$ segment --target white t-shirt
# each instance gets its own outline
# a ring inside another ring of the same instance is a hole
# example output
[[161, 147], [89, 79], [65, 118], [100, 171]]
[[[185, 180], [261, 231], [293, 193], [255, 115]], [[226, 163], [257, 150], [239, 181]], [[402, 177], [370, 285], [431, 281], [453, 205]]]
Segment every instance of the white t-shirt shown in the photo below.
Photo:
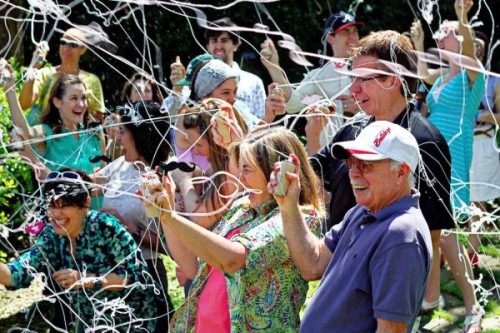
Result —
[[[159, 234], [159, 228], [161, 228], [154, 219], [147, 217], [143, 203], [139, 199], [135, 194], [139, 187], [141, 175], [145, 171], [141, 171], [132, 163], [125, 161], [123, 155], [102, 169], [100, 172], [108, 181], [103, 190], [104, 194], [103, 207], [116, 209], [119, 214], [126, 220], [146, 230]], [[159, 254], [154, 250], [141, 244], [140, 248], [146, 260], [157, 258]]]

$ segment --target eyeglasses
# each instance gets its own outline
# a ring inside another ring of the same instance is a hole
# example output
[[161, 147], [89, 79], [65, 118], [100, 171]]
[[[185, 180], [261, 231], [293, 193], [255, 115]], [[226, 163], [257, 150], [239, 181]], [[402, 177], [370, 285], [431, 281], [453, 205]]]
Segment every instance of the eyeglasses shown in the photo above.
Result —
[[358, 80], [360, 84], [363, 85], [367, 82], [373, 80], [375, 80], [387, 77], [387, 75], [383, 75], [381, 74], [376, 76], [370, 77], [365, 77], [351, 76], [351, 82], [354, 83]]
[[347, 167], [350, 171], [354, 166], [361, 173], [363, 174], [370, 173], [375, 167], [377, 165], [384, 161], [388, 160], [387, 159], [374, 161], [367, 161], [358, 159], [351, 157], [345, 160], [344, 160]]
[[64, 39], [66, 38], [61, 38], [60, 41], [60, 45], [63, 46], [67, 46], [73, 48], [78, 48], [83, 45], [80, 42], [72, 40]]

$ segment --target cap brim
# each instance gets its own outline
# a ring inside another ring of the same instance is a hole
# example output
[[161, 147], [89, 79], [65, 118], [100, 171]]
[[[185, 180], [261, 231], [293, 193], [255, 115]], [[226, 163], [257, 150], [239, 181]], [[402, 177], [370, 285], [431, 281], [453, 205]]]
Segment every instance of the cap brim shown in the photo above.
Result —
[[192, 85], [191, 84], [191, 81], [190, 81], [185, 78], [184, 78], [180, 80], [179, 79], [176, 83], [175, 81], [175, 85], [188, 86]]
[[353, 22], [355, 23], [350, 22], [352, 23], [347, 23], [341, 26], [334, 31], [334, 33], [337, 33], [348, 27], [353, 26], [362, 26], [366, 25], [362, 22]]
[[354, 157], [361, 160], [374, 161], [379, 160], [386, 159], [386, 157], [367, 146], [366, 145], [362, 145], [354, 141], [347, 141], [345, 142], [335, 143], [332, 148], [332, 152], [333, 156], [337, 159], [346, 159], [350, 156]]

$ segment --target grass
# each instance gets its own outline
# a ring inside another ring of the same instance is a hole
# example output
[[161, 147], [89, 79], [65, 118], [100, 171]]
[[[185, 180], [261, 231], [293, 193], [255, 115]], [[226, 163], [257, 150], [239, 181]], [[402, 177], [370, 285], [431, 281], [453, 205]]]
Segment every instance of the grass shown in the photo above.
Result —
[[496, 258], [500, 258], [500, 249], [498, 244], [487, 244], [485, 245], [481, 245], [479, 249], [479, 252], [493, 257]]
[[175, 274], [176, 268], [176, 264], [170, 257], [166, 256], [162, 256], [163, 261], [165, 265], [167, 271], [168, 283], [168, 292], [173, 304], [176, 309], [183, 303], [184, 299], [184, 291], [183, 287], [179, 286], [178, 281]]

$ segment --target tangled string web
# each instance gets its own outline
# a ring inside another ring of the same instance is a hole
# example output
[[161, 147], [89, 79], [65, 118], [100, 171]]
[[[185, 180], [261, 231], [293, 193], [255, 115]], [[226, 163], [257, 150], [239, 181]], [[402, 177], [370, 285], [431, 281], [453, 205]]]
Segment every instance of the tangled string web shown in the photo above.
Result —
[[[125, 1], [74, 0], [69, 1], [36, 0], [20, 1], [0, 0], [0, 17], [8, 24], [17, 24], [18, 30], [6, 30], [5, 44], [0, 46], [0, 56], [8, 58], [17, 54], [24, 38], [36, 46], [42, 41], [50, 42], [68, 27], [77, 27], [85, 32], [88, 50], [94, 62], [105, 63], [109, 70], [99, 76], [106, 91], [117, 96], [105, 96], [107, 109], [111, 111], [118, 109], [117, 97], [119, 91], [106, 82], [126, 83], [130, 73], [139, 72], [148, 74], [159, 82], [165, 97], [171, 92], [168, 81], [169, 64], [177, 54], [176, 46], [185, 51], [184, 43], [198, 45], [197, 53], [190, 57], [206, 52], [204, 41], [198, 37], [207, 24], [216, 19], [225, 16], [227, 11], [254, 10], [249, 17], [255, 17], [255, 21], [245, 25], [222, 29], [242, 34], [243, 48], [247, 50], [245, 59], [258, 58], [259, 46], [253, 41], [257, 35], [260, 42], [269, 37], [276, 41], [283, 61], [292, 64], [303, 72], [309, 71], [311, 66], [320, 59], [342, 62], [325, 54], [303, 51], [301, 44], [295, 37], [287, 33], [290, 20], [307, 28], [308, 21], [291, 18], [287, 21], [277, 17], [281, 4], [279, 0], [237, 0], [220, 6], [174, 1], [133, 0]], [[55, 134], [44, 139], [21, 140], [16, 143], [9, 143], [10, 121], [0, 121], [0, 131], [2, 139], [0, 162], [0, 175], [5, 178], [2, 185], [20, 204], [0, 212], [0, 255], [6, 253], [17, 256], [27, 249], [8, 241], [19, 235], [35, 235], [39, 233], [46, 218], [39, 186], [26, 187], [28, 182], [16, 173], [17, 165], [30, 162], [21, 158], [15, 150], [21, 145], [30, 145], [72, 133]], [[482, 234], [485, 248], [495, 248], [498, 244], [499, 200], [488, 203], [487, 213], [465, 203], [454, 213], [455, 220], [461, 223], [460, 228], [447, 232], [457, 232], [464, 241], [472, 234]], [[126, 330], [140, 320], [124, 299], [103, 300], [90, 292], [86, 295], [96, 311], [93, 322], [83, 322], [86, 332], [110, 331], [115, 332]], [[489, 27], [490, 46], [486, 52], [485, 67], [479, 71], [491, 77], [500, 77], [490, 67], [499, 42], [491, 6], [486, 0], [479, 0], [470, 21], [473, 27]], [[484, 307], [493, 299], [498, 301], [500, 290], [496, 279], [498, 275], [498, 249], [496, 260], [485, 260], [479, 275], [470, 281], [475, 287], [479, 303]], [[160, 12], [165, 21], [155, 23], [168, 25], [168, 18], [180, 18], [191, 33], [191, 40], [176, 40], [176, 31], [169, 32], [171, 41], [161, 44], [154, 39], [152, 29], [162, 29], [149, 24], [146, 13], [152, 11]], [[439, 0], [419, 0], [416, 5], [406, 1], [414, 19], [422, 19], [422, 24], [432, 32], [444, 21]], [[47, 281], [47, 275], [54, 272], [47, 257], [46, 270], [36, 272], [27, 262], [25, 266], [32, 275], [39, 277], [35, 282], [44, 287], [46, 292], [37, 296], [41, 303], [62, 300], [60, 291], [53, 288]], [[346, 4], [345, 9], [369, 13], [373, 8], [383, 6], [376, 1], [357, 0]], [[301, 119], [310, 117], [304, 110], [296, 115], [288, 115], [275, 122], [293, 128], [298, 127]], [[315, 0], [314, 8], [301, 4], [308, 11], [319, 11], [326, 17], [332, 9], [331, 1]], [[419, 57], [432, 66], [447, 66], [446, 62], [434, 53], [419, 53]], [[105, 311], [124, 315], [129, 321], [114, 322], [102, 315]], [[320, 26], [316, 31], [312, 29], [310, 38], [320, 44], [322, 23], [310, 22], [311, 26]], [[406, 69], [387, 63], [392, 73], [411, 75]], [[23, 332], [30, 332], [33, 327], [31, 319], [36, 311], [26, 311], [28, 322]], [[145, 120], [129, 109], [125, 109], [135, 125]], [[449, 59], [463, 64], [464, 69], [471, 65], [456, 55], [449, 55]], [[160, 122], [168, 119], [174, 125], [177, 116], [165, 113], [165, 117], [155, 119]], [[159, 291], [153, 285], [137, 283], [129, 288], [154, 288], [157, 295]], [[334, 114], [331, 121], [337, 126], [345, 120], [342, 115]], [[0, 300], [0, 319], [12, 314], [1, 310], [9, 308]], [[128, 192], [117, 192], [102, 185], [96, 185], [112, 194], [134, 195]], [[12, 198], [4, 196], [0, 188], [0, 204], [4, 207]], [[2, 103], [0, 117], [10, 117], [6, 104]], [[464, 216], [477, 216], [468, 230]], [[299, 86], [302, 77], [298, 75], [290, 84], [293, 88]], [[38, 74], [33, 68], [28, 68], [24, 78]], [[346, 88], [334, 96], [323, 96], [331, 100], [347, 92]], [[325, 141], [330, 141], [336, 131], [326, 132]], [[378, 22], [380, 27], [391, 29], [390, 22]], [[150, 219], [151, 228], [160, 233], [154, 219]], [[131, 30], [141, 32], [142, 40], [131, 34]], [[76, 158], [82, 151], [74, 151], [67, 159]], [[86, 267], [80, 267], [80, 273], [86, 280]], [[107, 29], [119, 32], [109, 36], [105, 33]], [[235, 176], [229, 175], [229, 181], [240, 182]], [[104, 129], [110, 129], [117, 124], [105, 124]], [[51, 318], [43, 317], [47, 324], [51, 327]], [[0, 92], [0, 101], [4, 102], [5, 92]], [[65, 304], [70, 312], [74, 311], [71, 304]], [[131, 257], [138, 258], [137, 253], [129, 253]], [[206, 176], [194, 180], [207, 181]], [[184, 214], [189, 218], [200, 214]], [[125, 46], [129, 52], [120, 52]], [[130, 186], [139, 186], [139, 180]], [[92, 72], [92, 62], [87, 69]], [[222, 173], [217, 173], [211, 177], [218, 177]], [[20, 308], [27, 308], [30, 304], [25, 304]], [[82, 22], [81, 16], [85, 17], [86, 22]], [[498, 186], [494, 184], [484, 184], [488, 186]], [[286, 22], [279, 26], [277, 22]], [[33, 240], [36, 236], [27, 236]], [[76, 20], [75, 13], [80, 15]], [[20, 79], [18, 86], [23, 84]]]

